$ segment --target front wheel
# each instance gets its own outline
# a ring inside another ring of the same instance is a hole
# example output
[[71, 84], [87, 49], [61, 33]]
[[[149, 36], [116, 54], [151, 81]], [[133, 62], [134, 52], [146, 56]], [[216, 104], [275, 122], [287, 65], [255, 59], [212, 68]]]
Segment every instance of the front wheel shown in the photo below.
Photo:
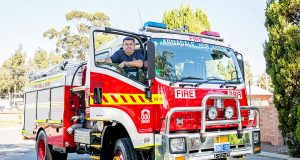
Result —
[[128, 138], [122, 138], [116, 141], [114, 152], [114, 156], [113, 160], [139, 160], [141, 159], [141, 155], [134, 149], [131, 140]]

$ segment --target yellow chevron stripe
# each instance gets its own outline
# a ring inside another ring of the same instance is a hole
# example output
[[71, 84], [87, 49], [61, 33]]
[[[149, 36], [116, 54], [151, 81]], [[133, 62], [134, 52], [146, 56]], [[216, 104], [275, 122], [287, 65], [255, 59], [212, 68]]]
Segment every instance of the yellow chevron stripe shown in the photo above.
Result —
[[128, 102], [128, 104], [132, 104], [136, 102], [132, 101], [131, 97], [130, 99], [130, 94], [125, 94], [127, 95], [123, 95], [124, 97]]
[[[163, 104], [163, 102], [164, 98], [162, 94], [153, 94], [152, 97], [152, 103], [150, 100], [146, 99], [144, 94], [125, 94], [107, 93], [103, 93], [102, 98], [102, 104], [107, 105], [132, 105], [149, 104]], [[90, 104], [93, 105], [94, 103], [93, 97], [93, 93], [90, 93], [90, 98], [89, 96]], [[116, 103], [112, 97], [113, 95], [117, 101]], [[121, 96], [123, 96], [126, 100], [127, 102], [124, 101]], [[104, 101], [104, 96], [107, 101], [108, 102]], [[132, 96], [135, 101], [132, 100], [131, 97]], [[140, 96], [143, 100], [143, 101], [138, 97]]]
[[[104, 95], [108, 102], [106, 102], [103, 100], [102, 99], [102, 104], [108, 105], [112, 105], [119, 104], [117, 105], [124, 104], [132, 105], [147, 104], [163, 104], [163, 99], [164, 99], [162, 94], [153, 94], [152, 97], [152, 103], [150, 100], [146, 99], [144, 94], [123, 94], [107, 93], [102, 94]], [[126, 102], [125, 103], [121, 97], [121, 96], [125, 96], [123, 97], [128, 101]], [[116, 98], [117, 102], [115, 102], [111, 96], [112, 95]], [[132, 96], [135, 100], [135, 102], [129, 97]], [[143, 100], [143, 101], [138, 97], [140, 96]]]
[[92, 97], [92, 95], [91, 93], [89, 98], [90, 102], [90, 105], [93, 105], [94, 103], [94, 101]]

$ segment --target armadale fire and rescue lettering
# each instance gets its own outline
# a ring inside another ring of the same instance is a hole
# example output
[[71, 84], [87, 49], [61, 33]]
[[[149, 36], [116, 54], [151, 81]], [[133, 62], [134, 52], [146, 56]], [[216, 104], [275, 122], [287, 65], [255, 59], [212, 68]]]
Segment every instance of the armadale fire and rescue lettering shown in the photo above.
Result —
[[[36, 141], [37, 160], [67, 160], [68, 153], [89, 154], [91, 159], [120, 160], [180, 160], [223, 159], [229, 156], [239, 156], [247, 154], [255, 154], [260, 152], [260, 140], [259, 113], [257, 108], [253, 106], [248, 106], [243, 74], [243, 60], [241, 55], [226, 45], [217, 32], [204, 32], [197, 34], [168, 30], [165, 24], [148, 21], [138, 33], [104, 27], [90, 27], [90, 48], [86, 62], [66, 60], [62, 63], [34, 73], [29, 77], [30, 81], [25, 88], [24, 124], [22, 133], [25, 137]], [[121, 48], [133, 54], [134, 48], [126, 48], [129, 44], [134, 46], [134, 42], [138, 44], [134, 47], [148, 60], [142, 63], [134, 57], [129, 58], [132, 62], [119, 64], [111, 63], [109, 57]], [[112, 33], [113, 40], [98, 47], [98, 38]], [[249, 111], [256, 112], [249, 117]], [[136, 73], [133, 78], [131, 72]]]
[[226, 52], [228, 49], [225, 47], [213, 45], [211, 45], [203, 43], [197, 43], [190, 41], [178, 40], [168, 39], [164, 39], [160, 41], [160, 45], [171, 46], [178, 46], [183, 47], [196, 48], [203, 49], [214, 50]]
[[60, 81], [62, 81], [64, 77], [65, 76], [58, 76], [56, 77], [57, 76], [47, 79], [38, 81], [38, 82], [26, 84], [26, 87], [31, 87], [36, 89], [40, 89], [50, 87], [56, 84], [53, 82], [57, 82], [55, 83], [60, 84]]

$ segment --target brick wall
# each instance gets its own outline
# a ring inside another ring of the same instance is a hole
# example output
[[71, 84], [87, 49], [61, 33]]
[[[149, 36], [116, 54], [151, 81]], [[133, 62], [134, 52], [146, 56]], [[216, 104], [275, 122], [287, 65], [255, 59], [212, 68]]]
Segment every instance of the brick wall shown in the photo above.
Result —
[[278, 117], [278, 113], [274, 105], [272, 104], [268, 105], [270, 106], [258, 106], [258, 107], [260, 111], [260, 119], [261, 137], [261, 141], [266, 142], [271, 142], [271, 144], [276, 146], [281, 145], [283, 145], [283, 138], [282, 138], [280, 130], [278, 129], [279, 123]]

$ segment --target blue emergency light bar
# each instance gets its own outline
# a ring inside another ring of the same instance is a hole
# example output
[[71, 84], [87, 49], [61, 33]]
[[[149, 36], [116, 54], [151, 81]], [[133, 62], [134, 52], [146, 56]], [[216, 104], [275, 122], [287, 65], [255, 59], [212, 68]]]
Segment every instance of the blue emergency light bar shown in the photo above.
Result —
[[144, 27], [153, 27], [165, 29], [167, 28], [166, 25], [167, 24], [156, 22], [149, 21], [145, 23], [144, 22]]

